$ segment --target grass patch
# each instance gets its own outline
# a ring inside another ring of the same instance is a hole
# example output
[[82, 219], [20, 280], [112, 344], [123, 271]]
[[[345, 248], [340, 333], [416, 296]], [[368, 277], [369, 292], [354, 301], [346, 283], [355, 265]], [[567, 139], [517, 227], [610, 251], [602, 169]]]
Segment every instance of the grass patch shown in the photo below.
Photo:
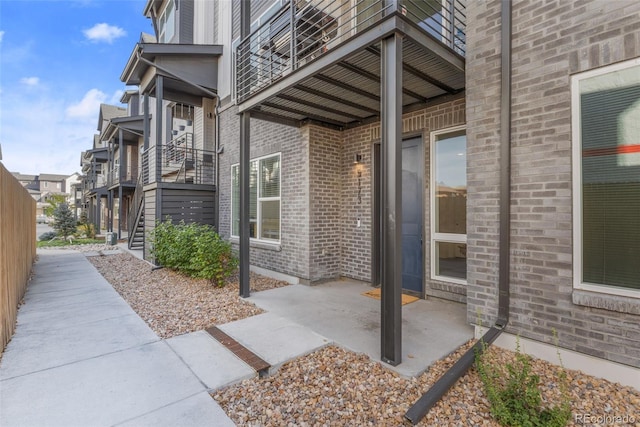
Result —
[[71, 243], [67, 240], [55, 239], [57, 240], [43, 241], [37, 241], [37, 248], [56, 247], [60, 247], [80, 245], [91, 244], [105, 244], [105, 239], [74, 239]]

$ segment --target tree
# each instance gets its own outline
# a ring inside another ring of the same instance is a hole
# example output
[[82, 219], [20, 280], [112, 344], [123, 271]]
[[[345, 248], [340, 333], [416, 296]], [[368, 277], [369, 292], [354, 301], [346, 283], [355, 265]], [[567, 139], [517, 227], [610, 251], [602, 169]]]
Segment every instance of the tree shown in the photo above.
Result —
[[46, 196], [46, 200], [49, 205], [44, 208], [44, 214], [49, 217], [53, 216], [56, 209], [60, 204], [65, 203], [66, 199], [66, 195], [56, 194], [50, 194]]
[[61, 236], [65, 239], [69, 236], [76, 232], [77, 224], [73, 214], [66, 203], [60, 203], [55, 209], [53, 213], [54, 220], [52, 226], [53, 229]]

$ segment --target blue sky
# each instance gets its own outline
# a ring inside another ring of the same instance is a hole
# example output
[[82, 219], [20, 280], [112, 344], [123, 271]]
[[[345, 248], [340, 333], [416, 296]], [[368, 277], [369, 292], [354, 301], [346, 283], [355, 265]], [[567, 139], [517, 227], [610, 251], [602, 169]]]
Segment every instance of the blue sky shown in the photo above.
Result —
[[142, 31], [153, 34], [152, 22], [141, 14], [146, 0], [0, 0], [0, 141], [4, 165], [9, 171], [30, 174], [48, 173], [69, 174], [80, 170], [80, 152], [90, 148], [97, 127], [99, 103], [119, 105], [119, 100], [126, 86], [118, 79]]

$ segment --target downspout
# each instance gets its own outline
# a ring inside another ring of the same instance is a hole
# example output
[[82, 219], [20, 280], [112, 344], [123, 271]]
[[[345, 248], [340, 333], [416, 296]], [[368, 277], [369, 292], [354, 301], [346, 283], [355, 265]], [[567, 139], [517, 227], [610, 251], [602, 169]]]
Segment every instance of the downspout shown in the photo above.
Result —
[[222, 152], [220, 145], [220, 128], [219, 126], [220, 122], [219, 118], [220, 110], [220, 100], [218, 96], [216, 100], [215, 115], [215, 127], [214, 138], [215, 160], [215, 173], [214, 178], [215, 194], [214, 198], [216, 214], [214, 227], [215, 226], [216, 233], [220, 233], [219, 224], [220, 226], [220, 215], [219, 202], [220, 198], [219, 193], [219, 166], [220, 162], [219, 157]]
[[509, 289], [510, 263], [510, 200], [511, 142], [511, 20], [511, 0], [502, 0], [501, 5], [501, 95], [500, 136], [500, 218], [499, 231], [500, 241], [499, 245], [498, 314], [495, 324], [446, 372], [442, 376], [405, 414], [405, 418], [413, 424], [417, 424], [454, 384], [459, 378], [465, 374], [475, 361], [476, 355], [480, 353], [500, 335], [507, 325], [509, 318], [509, 304], [510, 300]]

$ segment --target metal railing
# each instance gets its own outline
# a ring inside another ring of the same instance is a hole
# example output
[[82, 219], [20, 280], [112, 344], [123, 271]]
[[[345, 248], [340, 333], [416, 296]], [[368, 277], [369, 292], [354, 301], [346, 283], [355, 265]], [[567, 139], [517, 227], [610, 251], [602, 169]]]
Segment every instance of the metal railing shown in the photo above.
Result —
[[152, 146], [142, 154], [142, 179], [144, 185], [156, 182], [171, 182], [201, 184], [214, 184], [214, 165], [215, 155], [214, 151], [198, 149], [194, 148], [192, 133], [186, 133], [163, 145]]
[[109, 186], [120, 184], [134, 184], [139, 174], [137, 167], [127, 168], [121, 171], [120, 165], [116, 165], [109, 170], [107, 182]]
[[236, 78], [236, 101], [241, 102], [285, 75], [310, 62], [366, 29], [374, 25], [387, 16], [396, 13], [417, 25], [426, 32], [461, 55], [465, 55], [465, 31], [466, 27], [465, 0], [397, 0], [397, 10], [384, 0], [289, 0], [273, 17], [261, 25], [247, 37], [240, 42], [235, 52]]
[[136, 182], [136, 186], [134, 192], [127, 216], [127, 229], [128, 233], [129, 247], [131, 246], [131, 243], [134, 237], [136, 227], [140, 216], [140, 212], [143, 208], [143, 203], [142, 203], [144, 195], [142, 174], [140, 174]]

